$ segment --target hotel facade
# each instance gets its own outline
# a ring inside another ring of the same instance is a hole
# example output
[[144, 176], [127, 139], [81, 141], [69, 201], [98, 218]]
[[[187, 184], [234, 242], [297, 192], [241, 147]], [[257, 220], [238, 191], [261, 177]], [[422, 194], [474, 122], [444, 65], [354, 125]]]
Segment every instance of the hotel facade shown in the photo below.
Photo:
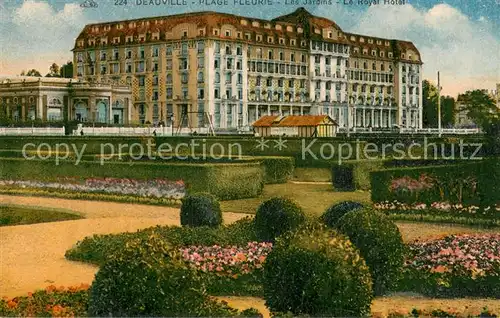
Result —
[[363, 128], [422, 127], [422, 61], [418, 50], [411, 42], [373, 37], [345, 32], [333, 21], [313, 15], [301, 8], [289, 14], [270, 20], [264, 20], [214, 12], [202, 12], [87, 25], [76, 39], [74, 52], [74, 75], [85, 82], [113, 85], [128, 85], [132, 92], [131, 123], [172, 124], [176, 127], [200, 128], [209, 126], [219, 129], [233, 130], [248, 127], [263, 115], [328, 115], [336, 121], [340, 129], [351, 128]]

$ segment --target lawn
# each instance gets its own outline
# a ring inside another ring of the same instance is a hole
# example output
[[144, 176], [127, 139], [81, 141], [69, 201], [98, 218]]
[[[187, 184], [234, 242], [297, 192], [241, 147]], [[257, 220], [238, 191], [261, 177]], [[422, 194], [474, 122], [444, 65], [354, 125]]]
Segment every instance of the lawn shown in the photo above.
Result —
[[0, 226], [5, 226], [20, 225], [40, 223], [70, 220], [82, 219], [83, 217], [73, 212], [57, 209], [50, 209], [39, 207], [16, 205], [0, 205]]
[[254, 214], [259, 205], [265, 200], [276, 196], [280, 196], [290, 198], [296, 200], [306, 213], [306, 214], [318, 216], [322, 214], [330, 205], [343, 201], [350, 200], [366, 203], [370, 203], [370, 192], [337, 192], [333, 190], [332, 185], [328, 184], [305, 184], [288, 182], [284, 184], [274, 184], [265, 186], [263, 192], [259, 197], [254, 198], [226, 201], [221, 202], [221, 207], [223, 212], [247, 213]]

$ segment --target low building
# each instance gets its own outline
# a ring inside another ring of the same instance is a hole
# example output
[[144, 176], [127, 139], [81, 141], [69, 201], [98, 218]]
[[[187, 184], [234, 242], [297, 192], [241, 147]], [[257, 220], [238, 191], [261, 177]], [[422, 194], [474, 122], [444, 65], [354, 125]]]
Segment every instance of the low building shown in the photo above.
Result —
[[129, 124], [131, 117], [132, 101], [132, 95], [129, 87], [85, 82], [73, 79], [41, 77], [10, 76], [12, 77], [0, 77], [0, 115], [14, 121], [31, 121], [36, 119], [43, 121], [56, 121], [73, 120], [90, 123], [123, 124]]
[[337, 129], [337, 124], [329, 115], [290, 115], [286, 116], [263, 116], [253, 124], [255, 135], [260, 137], [281, 136], [308, 137], [335, 137]]

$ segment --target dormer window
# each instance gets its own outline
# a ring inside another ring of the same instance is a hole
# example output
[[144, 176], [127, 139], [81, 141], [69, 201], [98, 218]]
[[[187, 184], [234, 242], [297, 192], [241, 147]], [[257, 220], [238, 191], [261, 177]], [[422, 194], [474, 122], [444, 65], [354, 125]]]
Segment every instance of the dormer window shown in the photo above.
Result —
[[361, 37], [359, 40], [359, 42], [364, 43], [365, 42], [364, 38]]
[[246, 26], [248, 23], [248, 21], [243, 19], [241, 21], [240, 19], [240, 24]]
[[267, 22], [264, 26], [264, 28], [269, 29], [271, 28], [271, 25], [268, 23]]
[[412, 60], [412, 55], [410, 53], [408, 56], [409, 61], [410, 60]]
[[385, 44], [385, 46], [389, 46], [390, 45], [389, 41], [386, 41]]
[[328, 32], [328, 38], [331, 38], [329, 39], [333, 38], [333, 36], [332, 32]]
[[355, 36], [351, 36], [350, 39], [352, 41], [356, 41], [356, 37]]
[[382, 45], [382, 41], [378, 40], [377, 39], [377, 43], [376, 41], [377, 45]]
[[373, 44], [373, 40], [372, 39], [368, 39], [368, 42], [369, 44]]
[[260, 25], [258, 21], [253, 21], [252, 24], [253, 27], [259, 27]]
[[403, 52], [401, 55], [402, 60], [403, 59], [405, 59], [405, 54]]
[[282, 30], [282, 26], [278, 24], [275, 26], [276, 30]]
[[299, 27], [297, 29], [297, 33], [303, 33], [303, 28]]
[[291, 26], [287, 26], [286, 29], [287, 32], [293, 32], [293, 27]]
[[184, 35], [182, 35], [185, 39], [188, 35], [188, 31], [186, 30], [185, 30], [181, 33]]
[[321, 33], [320, 29], [316, 28], [315, 27], [314, 31], [316, 34], [320, 34]]

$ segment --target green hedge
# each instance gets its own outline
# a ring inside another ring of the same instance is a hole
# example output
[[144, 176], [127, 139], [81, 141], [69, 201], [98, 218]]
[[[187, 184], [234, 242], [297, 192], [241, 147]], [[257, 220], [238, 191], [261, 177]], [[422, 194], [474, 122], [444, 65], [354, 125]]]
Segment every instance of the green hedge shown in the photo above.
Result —
[[360, 160], [346, 161], [339, 165], [337, 164], [332, 166], [332, 183], [335, 190], [342, 191], [369, 190], [371, 189], [371, 183], [370, 172], [381, 170], [388, 168], [417, 167], [449, 165], [451, 163], [457, 164], [462, 162], [461, 161], [425, 159], [421, 160], [401, 159], [388, 159], [386, 160]]
[[294, 168], [294, 162], [293, 158], [289, 157], [264, 157], [260, 160], [264, 169], [265, 183], [269, 184], [284, 183], [291, 179], [293, 174]]
[[[35, 150], [40, 144], [47, 144], [51, 146], [54, 152], [56, 144], [64, 144], [68, 145], [70, 151], [73, 152], [73, 145], [81, 152], [83, 148], [85, 154], [100, 154], [102, 149], [104, 153], [110, 153], [111, 147], [107, 145], [109, 144], [113, 145], [115, 153], [119, 152], [119, 145], [128, 145], [129, 148], [132, 144], [141, 144], [146, 152], [147, 150], [147, 144], [149, 139], [154, 151], [154, 139], [151, 137], [134, 137], [112, 136], [101, 137], [81, 136], [56, 137], [48, 136], [4, 136], [0, 138], [0, 148], [3, 150], [22, 150], [26, 144], [31, 143], [35, 145], [35, 147], [31, 146], [27, 150]], [[128, 148], [122, 148], [122, 152], [128, 152]], [[46, 150], [46, 145], [41, 150]]]
[[[129, 162], [127, 161], [164, 163], [169, 164], [173, 163], [194, 164], [210, 164], [233, 163], [244, 163], [257, 162], [261, 163], [264, 173], [264, 180], [266, 184], [285, 183], [292, 178], [294, 167], [294, 159], [291, 157], [269, 156], [244, 156], [231, 158], [228, 156], [224, 156], [220, 158], [216, 158], [204, 157], [200, 154], [195, 154], [195, 156], [188, 156], [188, 153], [184, 159], [175, 158], [163, 159], [154, 154], [155, 158], [150, 160], [147, 156], [139, 159], [133, 159], [129, 156], [123, 156], [121, 161], [117, 156], [109, 160], [105, 160], [104, 162]], [[99, 155], [86, 155], [83, 160], [100, 161]], [[164, 154], [164, 158], [168, 155]]]
[[56, 165], [55, 161], [43, 160], [7, 159], [3, 157], [0, 161], [0, 178], [4, 179], [25, 180], [36, 180], [47, 181], [54, 180], [60, 177], [79, 177], [83, 178], [96, 177], [108, 177], [141, 179], [164, 178], [170, 180], [183, 180], [190, 193], [205, 192], [213, 194], [222, 200], [256, 197], [263, 191], [263, 172], [259, 162], [224, 164], [187, 164], [175, 163], [167, 164], [163, 163], [133, 162], [126, 163], [118, 162], [111, 162], [101, 165], [97, 162], [82, 161], [77, 165], [69, 161], [63, 161]]
[[368, 190], [371, 188], [370, 179], [370, 172], [378, 170], [383, 168], [384, 164], [383, 160], [364, 160], [362, 161], [352, 161], [343, 163], [340, 165], [334, 165], [332, 168], [332, 181], [334, 189], [338, 191]]
[[[439, 201], [448, 201], [452, 203], [459, 203], [479, 205], [485, 205], [500, 204], [500, 198], [500, 162], [499, 158], [477, 162], [462, 163], [444, 166], [436, 166], [412, 168], [389, 169], [378, 171], [371, 172], [371, 193], [373, 202], [391, 201], [396, 200], [400, 202], [412, 204], [413, 203], [422, 202], [429, 203]], [[407, 177], [417, 180], [423, 176], [429, 176], [434, 179], [432, 188], [418, 192], [408, 192], [404, 193], [391, 191], [390, 187], [392, 180]], [[466, 180], [472, 180], [472, 182], [466, 182]]]

